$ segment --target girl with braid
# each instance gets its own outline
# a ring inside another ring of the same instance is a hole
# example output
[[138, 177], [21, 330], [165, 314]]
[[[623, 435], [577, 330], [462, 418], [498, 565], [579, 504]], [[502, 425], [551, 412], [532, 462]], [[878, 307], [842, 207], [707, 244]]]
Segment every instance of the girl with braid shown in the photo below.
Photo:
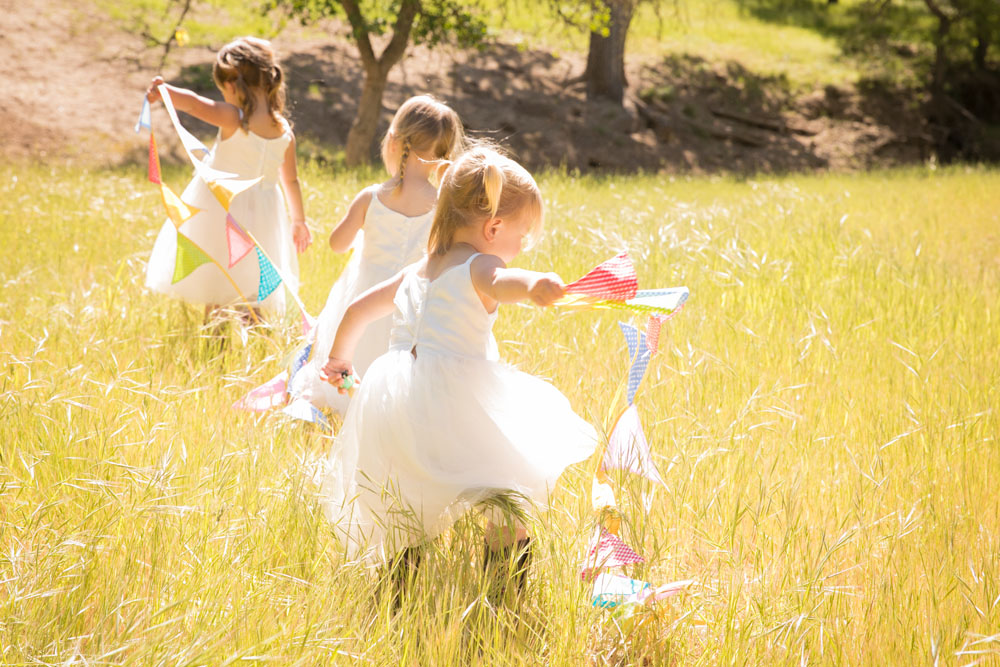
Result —
[[[417, 96], [406, 100], [396, 113], [382, 143], [382, 158], [390, 177], [387, 181], [364, 188], [353, 200], [343, 218], [330, 234], [329, 243], [333, 252], [345, 252], [353, 247], [353, 254], [342, 274], [332, 288], [314, 331], [316, 336], [310, 362], [293, 377], [289, 391], [292, 397], [305, 398], [318, 407], [329, 408], [344, 416], [349, 399], [321, 378], [320, 372], [332, 347], [334, 335], [349, 304], [361, 293], [391, 277], [404, 267], [420, 259], [425, 252], [437, 197], [437, 188], [430, 180], [443, 170], [464, 146], [463, 126], [456, 112], [443, 103], [429, 96]], [[371, 362], [388, 350], [391, 318], [387, 315], [369, 323], [360, 334], [353, 361], [355, 369], [363, 375]]]
[[[218, 127], [218, 138], [206, 163], [217, 170], [236, 174], [239, 179], [261, 179], [257, 183], [235, 196], [228, 211], [237, 225], [250, 232], [285, 279], [289, 289], [298, 290], [298, 263], [295, 251], [304, 252], [312, 240], [306, 223], [296, 164], [295, 139], [285, 115], [285, 78], [269, 41], [245, 36], [226, 45], [217, 53], [212, 76], [223, 97], [222, 102], [203, 97], [190, 90], [164, 84], [162, 77], [154, 78], [146, 96], [151, 103], [161, 100], [159, 86], [165, 85], [175, 108]], [[174, 281], [178, 230], [220, 263], [227, 266], [229, 255], [227, 212], [201, 178], [196, 176], [180, 198], [198, 211], [178, 228], [169, 219], [162, 227], [148, 263], [146, 285], [150, 289], [206, 306], [206, 316], [218, 307], [238, 304], [281, 313], [284, 309], [285, 290], [279, 288], [260, 300], [257, 295], [260, 275], [257, 253], [248, 252], [227, 271], [239, 287], [238, 292], [213, 262], [204, 263], [179, 280]]]

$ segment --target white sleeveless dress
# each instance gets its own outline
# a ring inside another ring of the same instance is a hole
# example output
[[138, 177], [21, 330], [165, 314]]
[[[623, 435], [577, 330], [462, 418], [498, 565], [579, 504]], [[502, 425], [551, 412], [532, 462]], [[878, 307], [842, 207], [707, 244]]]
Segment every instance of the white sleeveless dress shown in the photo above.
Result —
[[[181, 195], [181, 200], [201, 210], [181, 225], [180, 231], [223, 266], [239, 287], [242, 298], [218, 267], [211, 262], [201, 265], [177, 283], [173, 283], [177, 242], [177, 230], [168, 218], [157, 238], [147, 266], [146, 283], [147, 288], [193, 303], [209, 305], [252, 304], [273, 312], [283, 313], [286, 299], [284, 286], [280, 286], [259, 303], [257, 297], [260, 276], [257, 253], [252, 250], [230, 269], [226, 225], [226, 211], [197, 174]], [[239, 225], [250, 231], [289, 283], [288, 288], [298, 291], [298, 263], [283, 195], [278, 182], [279, 170], [292, 137], [288, 129], [278, 138], [266, 139], [252, 132], [239, 129], [223, 141], [221, 132], [206, 163], [216, 169], [238, 175], [240, 179], [263, 178], [260, 182], [235, 196], [230, 207], [230, 213]]]
[[[320, 377], [320, 371], [327, 361], [338, 327], [348, 306], [358, 295], [395, 275], [404, 267], [417, 261], [424, 255], [433, 217], [433, 210], [418, 216], [406, 216], [386, 206], [379, 198], [377, 192], [373, 192], [362, 227], [351, 258], [330, 292], [316, 323], [314, 344], [309, 361], [294, 377], [289, 391], [292, 397], [306, 399], [317, 407], [332, 409], [344, 416], [351, 397], [340, 393]], [[388, 349], [392, 318], [387, 316], [369, 324], [359, 342], [352, 362], [358, 375], [363, 377], [371, 363]]]
[[475, 256], [460, 265], [448, 268], [432, 282], [416, 274], [417, 264], [409, 268], [397, 293], [389, 351], [373, 362], [351, 403], [344, 424], [321, 471], [320, 497], [325, 513], [351, 558], [384, 559], [402, 548], [440, 534], [477, 502], [504, 489], [517, 492], [542, 505], [566, 466], [590, 457], [598, 443], [595, 429], [574, 413], [567, 399], [551, 384], [498, 362], [491, 330], [497, 313], [487, 313], [471, 281], [470, 265]]

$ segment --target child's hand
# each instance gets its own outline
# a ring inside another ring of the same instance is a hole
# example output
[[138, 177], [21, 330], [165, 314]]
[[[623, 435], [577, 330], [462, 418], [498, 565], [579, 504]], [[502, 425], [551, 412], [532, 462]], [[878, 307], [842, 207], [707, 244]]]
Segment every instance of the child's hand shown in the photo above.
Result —
[[565, 292], [565, 286], [561, 278], [556, 273], [549, 273], [547, 274], [539, 274], [531, 283], [528, 290], [528, 295], [532, 302], [540, 306], [548, 306], [564, 296]]
[[158, 90], [158, 86], [165, 83], [162, 76], [157, 76], [153, 78], [149, 88], [147, 89], [146, 98], [151, 104], [161, 100], [161, 96]]
[[293, 241], [296, 247], [298, 253], [303, 253], [309, 246], [312, 242], [312, 236], [311, 231], [304, 221], [298, 221], [293, 223], [292, 230]]
[[336, 387], [339, 394], [352, 393], [353, 387], [361, 383], [354, 374], [350, 362], [340, 359], [331, 356], [321, 370], [321, 379]]

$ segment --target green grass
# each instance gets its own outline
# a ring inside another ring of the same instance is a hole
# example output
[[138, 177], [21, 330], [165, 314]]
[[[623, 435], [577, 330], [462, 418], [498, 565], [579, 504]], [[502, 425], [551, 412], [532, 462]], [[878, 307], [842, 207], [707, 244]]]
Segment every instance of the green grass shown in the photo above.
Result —
[[[1000, 455], [997, 450], [1000, 352], [1000, 172], [977, 168], [738, 180], [656, 176], [576, 178], [558, 171], [539, 175], [548, 204], [547, 235], [519, 265], [553, 269], [569, 280], [622, 248], [630, 249], [643, 287], [687, 285], [693, 294], [687, 308], [669, 324], [636, 402], [668, 488], [656, 490], [646, 512], [647, 481], [623, 475], [615, 481], [627, 520], [623, 535], [648, 561], [631, 573], [654, 582], [695, 578], [690, 594], [662, 605], [660, 613], [626, 621], [591, 607], [575, 570], [590, 527], [590, 461], [567, 472], [552, 507], [534, 526], [539, 546], [530, 594], [519, 612], [492, 612], [481, 603], [474, 522], [464, 526], [432, 556], [400, 618], [373, 601], [372, 575], [344, 560], [315, 504], [306, 470], [329, 444], [317, 431], [274, 415], [257, 417], [228, 408], [249, 387], [276, 372], [296, 333], [291, 323], [241, 334], [234, 326], [224, 347], [202, 330], [200, 312], [143, 292], [143, 265], [162, 217], [159, 200], [139, 170], [93, 171], [2, 166], [0, 170], [0, 285], [0, 664], [216, 665], [268, 661], [278, 664], [639, 664], [645, 655], [654, 664], [965, 664], [998, 660], [1000, 613]], [[614, 313], [561, 313], [526, 307], [506, 307], [496, 329], [505, 358], [529, 372], [549, 378], [601, 429], [627, 362]], [[343, 260], [324, 249], [323, 237], [372, 172], [325, 172], [309, 163], [302, 169], [308, 214], [321, 230], [302, 263], [303, 297], [315, 314]], [[189, 173], [167, 169], [166, 180], [179, 187]]]

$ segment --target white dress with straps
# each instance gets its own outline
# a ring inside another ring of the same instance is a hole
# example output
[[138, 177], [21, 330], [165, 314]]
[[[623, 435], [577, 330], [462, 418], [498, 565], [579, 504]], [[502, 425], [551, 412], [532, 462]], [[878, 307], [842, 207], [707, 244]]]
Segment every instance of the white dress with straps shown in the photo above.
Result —
[[471, 281], [470, 267], [475, 254], [464, 263], [448, 268], [432, 281], [417, 274], [420, 263], [409, 268], [397, 293], [389, 350], [372, 364], [349, 408], [346, 419], [321, 472], [321, 503], [350, 557], [382, 560], [401, 548], [438, 535], [476, 503], [500, 491], [513, 491], [543, 505], [565, 467], [590, 457], [597, 444], [596, 430], [574, 412], [568, 401], [553, 385], [499, 362], [491, 330], [497, 313], [487, 313]]
[[[348, 306], [361, 293], [397, 274], [402, 268], [420, 259], [425, 252], [434, 210], [417, 216], [406, 216], [386, 206], [372, 187], [373, 192], [350, 260], [331, 290], [316, 323], [315, 339], [309, 362], [294, 376], [290, 389], [291, 396], [307, 399], [317, 407], [330, 408], [342, 415], [346, 414], [349, 398], [321, 379], [320, 371], [326, 362], [338, 327]], [[364, 376], [370, 364], [388, 349], [392, 318], [387, 316], [368, 325], [359, 342], [353, 361], [357, 374]]]
[[[211, 262], [203, 264], [173, 284], [177, 244], [177, 230], [169, 219], [162, 225], [147, 266], [146, 287], [196, 304], [217, 305], [249, 303], [274, 312], [284, 312], [285, 290], [280, 286], [258, 304], [257, 295], [260, 277], [257, 253], [252, 250], [230, 268], [226, 226], [226, 211], [197, 174], [182, 193], [182, 201], [200, 210], [180, 227], [180, 232], [189, 238], [223, 267], [239, 288], [240, 295], [218, 267]], [[288, 128], [280, 137], [268, 139], [249, 131], [238, 129], [229, 138], [222, 139], [220, 134], [207, 161], [213, 168], [238, 175], [240, 179], [262, 178], [260, 182], [235, 196], [229, 210], [235, 221], [251, 233], [288, 282], [288, 288], [298, 290], [298, 262], [282, 192], [278, 182], [279, 170], [293, 136]]]

